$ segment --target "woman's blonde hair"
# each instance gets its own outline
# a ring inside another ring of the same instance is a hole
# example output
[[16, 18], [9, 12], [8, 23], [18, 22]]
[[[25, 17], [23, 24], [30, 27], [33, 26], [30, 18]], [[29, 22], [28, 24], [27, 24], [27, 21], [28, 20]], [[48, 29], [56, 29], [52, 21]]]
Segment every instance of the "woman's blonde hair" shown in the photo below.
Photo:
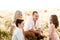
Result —
[[14, 21], [15, 23], [18, 18], [18, 15], [22, 15], [22, 12], [18, 10], [15, 12], [14, 19]]

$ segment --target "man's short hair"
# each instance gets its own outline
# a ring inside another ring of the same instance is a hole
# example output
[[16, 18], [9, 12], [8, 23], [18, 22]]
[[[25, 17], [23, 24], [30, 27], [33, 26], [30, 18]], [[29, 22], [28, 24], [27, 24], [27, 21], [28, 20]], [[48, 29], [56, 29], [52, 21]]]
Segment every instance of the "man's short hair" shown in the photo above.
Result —
[[37, 11], [33, 11], [33, 16], [34, 14], [35, 13], [39, 13]]
[[16, 21], [16, 25], [18, 28], [18, 24], [20, 24], [25, 20], [21, 19], [17, 19]]

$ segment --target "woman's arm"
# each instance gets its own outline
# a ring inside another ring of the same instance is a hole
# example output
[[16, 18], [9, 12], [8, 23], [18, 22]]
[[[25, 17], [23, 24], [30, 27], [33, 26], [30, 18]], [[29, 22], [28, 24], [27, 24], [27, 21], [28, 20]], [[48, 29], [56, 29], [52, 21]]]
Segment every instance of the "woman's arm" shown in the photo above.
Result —
[[12, 24], [10, 27], [10, 33], [13, 33], [14, 27]]

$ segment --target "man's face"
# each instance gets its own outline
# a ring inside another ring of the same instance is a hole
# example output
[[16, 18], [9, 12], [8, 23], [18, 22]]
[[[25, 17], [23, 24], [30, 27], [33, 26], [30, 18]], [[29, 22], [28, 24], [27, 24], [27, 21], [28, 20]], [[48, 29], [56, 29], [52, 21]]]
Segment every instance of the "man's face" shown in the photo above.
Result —
[[38, 20], [39, 16], [38, 13], [34, 13], [33, 17], [34, 21]]

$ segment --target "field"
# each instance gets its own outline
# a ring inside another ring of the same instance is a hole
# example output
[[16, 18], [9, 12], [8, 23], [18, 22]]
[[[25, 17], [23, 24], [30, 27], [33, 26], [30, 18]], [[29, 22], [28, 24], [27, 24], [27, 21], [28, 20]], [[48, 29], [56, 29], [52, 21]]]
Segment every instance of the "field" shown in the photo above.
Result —
[[[10, 10], [8, 11], [0, 11], [0, 39], [3, 40], [3, 39], [6, 40], [11, 40], [11, 34], [9, 32], [9, 28], [12, 22], [13, 22], [14, 14], [15, 11], [14, 10]], [[48, 8], [46, 9], [39, 9], [37, 10], [39, 14], [39, 18], [41, 22], [41, 28], [43, 31], [44, 36], [45, 36], [44, 40], [46, 40], [47, 37], [48, 25], [49, 16], [52, 14], [56, 14], [58, 16], [59, 22], [60, 24], [60, 9], [58, 8], [51, 9], [53, 8], [50, 9]], [[27, 18], [33, 14], [31, 13], [35, 10], [31, 10], [27, 11], [28, 10], [24, 11], [23, 12], [23, 18], [25, 21], [26, 23]], [[57, 32], [58, 34], [60, 39], [60, 27], [57, 28]], [[60, 26], [60, 25], [59, 24], [59, 26]]]

